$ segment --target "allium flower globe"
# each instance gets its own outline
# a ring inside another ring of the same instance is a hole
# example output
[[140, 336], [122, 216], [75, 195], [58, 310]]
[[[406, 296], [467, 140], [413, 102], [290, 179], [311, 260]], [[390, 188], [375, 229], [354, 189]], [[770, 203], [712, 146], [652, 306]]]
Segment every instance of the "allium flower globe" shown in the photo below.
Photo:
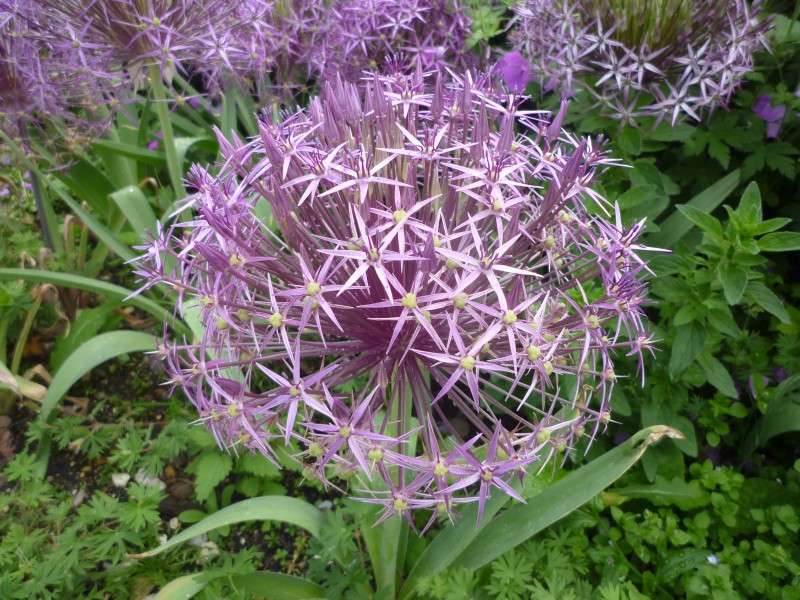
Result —
[[138, 268], [147, 288], [165, 282], [177, 296], [179, 311], [198, 310], [205, 333], [197, 342], [166, 340], [158, 347], [174, 386], [185, 390], [222, 447], [235, 452], [250, 450], [274, 459], [276, 444], [296, 443], [307, 474], [328, 482], [339, 476], [357, 478], [356, 493], [385, 507], [384, 517], [429, 508], [433, 516], [452, 513], [459, 503], [478, 500], [481, 514], [488, 495], [499, 490], [521, 500], [511, 481], [569, 450], [584, 436], [593, 436], [609, 422], [616, 353], [640, 355], [652, 345], [643, 313], [645, 262], [638, 256], [641, 222], [627, 226], [586, 212], [608, 204], [590, 186], [611, 162], [597, 144], [561, 132], [562, 112], [549, 124], [542, 115], [521, 111], [519, 98], [502, 92], [491, 78], [467, 74], [447, 85], [441, 76], [431, 83], [415, 75], [375, 77], [363, 90], [339, 81], [326, 85], [323, 96], [281, 123], [262, 121], [256, 139], [230, 144], [220, 137], [224, 159], [218, 176], [194, 166], [190, 179], [197, 191], [185, 204], [197, 216], [173, 224], [157, 234]]
[[511, 36], [514, 45], [531, 61], [533, 73], [547, 89], [560, 89], [564, 94], [584, 90], [594, 96], [605, 110], [624, 124], [635, 124], [640, 117], [666, 118], [673, 123], [686, 116], [699, 120], [718, 106], [725, 106], [733, 92], [753, 68], [753, 55], [763, 44], [768, 21], [758, 21], [761, 1], [733, 0], [523, 0], [516, 8], [516, 26]]

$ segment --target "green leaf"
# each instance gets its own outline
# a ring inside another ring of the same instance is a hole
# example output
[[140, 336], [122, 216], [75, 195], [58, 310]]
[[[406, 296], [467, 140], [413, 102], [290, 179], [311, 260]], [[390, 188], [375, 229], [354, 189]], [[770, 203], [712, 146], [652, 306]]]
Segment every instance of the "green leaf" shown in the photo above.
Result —
[[245, 597], [260, 597], [270, 600], [313, 600], [326, 598], [325, 591], [321, 586], [297, 577], [280, 573], [262, 571], [231, 576], [231, 584], [239, 593], [243, 593]]
[[[123, 354], [151, 350], [155, 349], [155, 340], [152, 334], [130, 331], [115, 331], [102, 334], [87, 341], [68, 357], [55, 375], [42, 402], [40, 413], [42, 419], [47, 421], [57, 404], [62, 400], [74, 383], [98, 365]], [[51, 432], [47, 429], [40, 437], [36, 458], [39, 473], [43, 476], [46, 471], [50, 450]]]
[[615, 139], [619, 148], [628, 154], [635, 156], [640, 155], [642, 148], [642, 134], [636, 129], [629, 127], [623, 130]]
[[676, 208], [695, 225], [702, 230], [716, 239], [723, 240], [723, 233], [720, 221], [709, 214], [691, 206], [687, 205], [677, 205]]
[[131, 144], [116, 142], [105, 140], [98, 140], [93, 143], [93, 148], [97, 150], [111, 152], [127, 158], [131, 158], [140, 163], [158, 167], [163, 167], [166, 161], [165, 153], [161, 151], [152, 150]]
[[680, 437], [680, 433], [673, 429], [662, 426], [656, 426], [639, 432], [628, 441], [591, 462], [544, 490], [525, 505], [516, 505], [492, 520], [477, 539], [454, 561], [453, 566], [474, 569], [480, 568], [580, 507], [614, 482], [636, 463], [650, 445], [665, 437]]
[[73, 384], [98, 365], [123, 354], [155, 350], [155, 337], [151, 334], [132, 331], [114, 331], [101, 334], [84, 343], [66, 359], [61, 367], [56, 373], [49, 387], [40, 411], [42, 419], [47, 419], [57, 404], [67, 393]]
[[193, 462], [191, 466], [191, 472], [196, 475], [195, 490], [197, 498], [201, 501], [205, 501], [213, 492], [216, 486], [229, 475], [233, 465], [233, 461], [231, 455], [223, 452], [215, 451], [204, 453]]
[[41, 270], [29, 269], [0, 269], [0, 280], [22, 280], [27, 282], [44, 283], [49, 283], [59, 287], [72, 288], [104, 295], [111, 299], [136, 307], [162, 320], [171, 317], [172, 313], [156, 303], [142, 296], [129, 297], [133, 291], [126, 288], [99, 280], [72, 274]]
[[193, 597], [208, 586], [209, 578], [202, 572], [192, 574], [180, 577], [170, 582], [166, 585], [154, 596], [153, 600], [187, 600]]
[[109, 315], [120, 305], [110, 302], [95, 308], [82, 309], [76, 320], [71, 323], [68, 336], [61, 335], [56, 339], [53, 351], [50, 356], [50, 366], [52, 372], [57, 372], [68, 356], [84, 343], [96, 335], [109, 320]]
[[771, 438], [784, 433], [800, 431], [800, 374], [795, 374], [780, 383], [775, 389], [769, 402], [766, 414], [761, 418], [749, 433], [742, 447], [743, 457], [747, 457], [758, 447], [765, 445]]
[[[528, 504], [515, 506], [492, 519], [492, 515], [498, 508], [496, 498], [502, 497], [501, 504], [507, 500], [505, 494], [495, 492], [486, 504], [493, 511], [485, 514], [480, 526], [476, 528], [474, 520], [465, 514], [454, 526], [442, 531], [429, 546], [416, 563], [400, 591], [399, 598], [406, 599], [412, 596], [420, 578], [435, 576], [449, 566], [477, 569], [559, 520], [584, 504], [615, 481], [639, 460], [648, 447], [662, 438], [680, 436], [677, 431], [663, 426], [656, 426], [641, 431], [624, 443], [570, 474], [532, 498]], [[465, 548], [464, 537], [468, 540]]]
[[618, 494], [627, 498], [635, 498], [644, 499], [656, 505], [675, 505], [682, 509], [687, 510], [703, 505], [708, 496], [696, 480], [688, 483], [682, 479], [667, 479], [661, 476], [657, 476], [652, 484], [634, 485], [610, 490], [611, 493]]
[[697, 359], [702, 371], [710, 383], [723, 394], [730, 398], [738, 398], [738, 393], [735, 387], [734, 382], [728, 371], [721, 362], [711, 355], [710, 351], [703, 351], [698, 355]]
[[148, 558], [159, 554], [187, 541], [196, 536], [218, 528], [245, 521], [262, 520], [279, 521], [302, 527], [311, 533], [314, 537], [318, 537], [323, 521], [323, 515], [321, 511], [309, 503], [298, 499], [281, 496], [267, 496], [238, 502], [210, 515], [198, 523], [177, 534], [153, 550], [138, 554], [129, 555], [130, 558]]
[[[697, 195], [685, 205], [709, 214], [725, 200], [730, 193], [739, 185], [741, 174], [739, 170], [735, 170]], [[649, 236], [648, 244], [663, 248], [674, 248], [676, 243], [692, 229], [692, 222], [681, 213], [674, 212], [659, 225], [661, 230]]]
[[110, 194], [110, 196], [120, 209], [135, 232], [142, 236], [146, 230], [155, 231], [156, 223], [157, 219], [150, 205], [149, 201], [142, 191], [136, 186], [128, 186]]
[[762, 212], [762, 204], [760, 192], [758, 186], [755, 182], [751, 182], [747, 187], [741, 198], [737, 212], [745, 224], [753, 226], [761, 222], [763, 217]]
[[792, 219], [788, 218], [772, 218], [774, 219], [769, 219], [760, 223], [755, 226], [752, 232], [752, 236], [760, 236], [777, 230], [792, 222]]
[[721, 263], [718, 267], [718, 275], [724, 291], [725, 298], [729, 305], [734, 305], [739, 302], [748, 284], [747, 271], [737, 266], [731, 265], [730, 263], [724, 264]]
[[690, 572], [705, 564], [708, 564], [708, 558], [710, 551], [705, 549], [688, 548], [670, 552], [665, 555], [666, 560], [659, 565], [656, 578], [659, 583], [667, 584], [678, 578], [682, 574]]
[[749, 280], [745, 293], [759, 306], [776, 317], [782, 322], [786, 324], [791, 324], [791, 318], [780, 300], [766, 285], [759, 281]]
[[678, 326], [676, 329], [676, 334], [672, 349], [669, 366], [669, 371], [672, 378], [675, 379], [689, 367], [697, 356], [702, 350], [707, 337], [707, 331], [699, 322], [695, 321], [687, 325]]
[[761, 251], [770, 252], [783, 252], [787, 251], [800, 250], [800, 233], [790, 232], [778, 232], [765, 235], [758, 240], [758, 245]]
[[654, 187], [649, 185], [637, 186], [631, 188], [619, 196], [618, 201], [619, 205], [622, 210], [627, 210], [653, 198], [660, 195], [656, 191]]

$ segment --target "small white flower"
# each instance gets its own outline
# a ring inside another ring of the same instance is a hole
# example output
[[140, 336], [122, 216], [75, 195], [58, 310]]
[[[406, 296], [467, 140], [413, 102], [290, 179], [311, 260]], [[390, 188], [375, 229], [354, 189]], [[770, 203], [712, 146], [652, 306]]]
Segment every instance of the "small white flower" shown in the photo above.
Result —
[[714, 554], [711, 554], [706, 557], [709, 564], [713, 565], [715, 566], [719, 564], [720, 562], [719, 558]]

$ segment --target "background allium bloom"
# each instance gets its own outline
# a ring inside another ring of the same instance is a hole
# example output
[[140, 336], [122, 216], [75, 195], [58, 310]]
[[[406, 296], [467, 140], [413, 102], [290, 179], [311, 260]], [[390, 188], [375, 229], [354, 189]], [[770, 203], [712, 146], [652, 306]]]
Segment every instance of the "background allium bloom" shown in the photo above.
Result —
[[118, 71], [123, 69], [136, 80], [145, 66], [157, 65], [168, 83], [175, 68], [186, 70], [186, 65], [203, 62], [209, 71], [218, 74], [226, 68], [235, 72], [236, 66], [233, 62], [238, 47], [233, 44], [236, 33], [267, 13], [267, 0], [250, 0], [241, 3], [217, 0], [33, 0], [46, 19], [61, 26], [73, 39], [76, 49], [86, 56], [103, 56]]
[[[322, 97], [281, 123], [261, 122], [260, 135], [249, 143], [228, 144], [221, 136], [224, 158], [219, 177], [195, 167], [190, 178], [198, 193], [187, 200], [197, 217], [160, 231], [141, 263], [145, 289], [163, 281], [175, 292], [180, 310], [197, 307], [206, 333], [198, 344], [165, 341], [159, 348], [174, 385], [184, 389], [222, 446], [273, 455], [272, 444], [298, 440], [307, 469], [326, 481], [334, 472], [355, 472], [365, 486], [370, 479], [383, 479], [390, 490], [370, 500], [384, 504], [387, 516], [420, 508], [449, 513], [458, 502], [477, 498], [482, 506], [493, 487], [518, 497], [509, 482], [533, 464], [570, 449], [582, 435], [593, 435], [609, 420], [609, 400], [615, 380], [613, 357], [620, 350], [634, 355], [652, 347], [641, 309], [645, 292], [636, 238], [643, 228], [588, 216], [583, 202], [605, 203], [589, 186], [610, 161], [591, 141], [575, 139], [555, 125], [518, 111], [518, 104], [483, 76], [427, 86], [419, 71], [413, 77], [387, 76], [367, 84], [363, 97], [351, 84], [327, 84]], [[450, 417], [455, 413], [468, 424], [466, 433]], [[268, 228], [270, 209], [279, 232]]]
[[528, 83], [532, 81], [530, 69], [530, 63], [517, 51], [512, 51], [505, 54], [497, 63], [495, 67], [502, 77], [504, 82], [509, 89], [516, 93], [523, 93]]
[[0, 0], [0, 128], [12, 137], [26, 137], [25, 129], [29, 125], [39, 126], [44, 121], [58, 121], [82, 130], [81, 135], [87, 136], [102, 129], [104, 124], [93, 111], [103, 99], [104, 88], [101, 82], [102, 61], [92, 56], [83, 61], [78, 60], [71, 43], [59, 44], [58, 40], [67, 40], [62, 33], [56, 33], [49, 21], [43, 20], [35, 3], [22, 0]]
[[761, 1], [733, 0], [524, 0], [517, 9], [516, 27], [512, 35], [514, 45], [531, 61], [534, 74], [548, 89], [558, 88], [569, 93], [582, 89], [595, 96], [607, 112], [628, 124], [643, 116], [667, 117], [673, 123], [686, 115], [698, 120], [718, 105], [725, 105], [745, 74], [753, 68], [753, 54], [763, 43], [767, 23], [757, 21]]

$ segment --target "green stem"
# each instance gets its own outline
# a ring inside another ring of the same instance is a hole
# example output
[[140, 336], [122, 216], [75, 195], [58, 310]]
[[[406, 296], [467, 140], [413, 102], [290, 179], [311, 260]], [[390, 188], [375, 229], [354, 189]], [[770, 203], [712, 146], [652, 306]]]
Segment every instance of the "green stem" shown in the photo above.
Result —
[[34, 305], [27, 314], [18, 338], [15, 348], [10, 367], [10, 371], [17, 376], [21, 362], [24, 349], [26, 343], [36, 314], [42, 302], [42, 293], [40, 291], [34, 295]]
[[169, 177], [177, 200], [183, 199], [186, 195], [182, 180], [183, 174], [182, 167], [179, 162], [175, 139], [169, 112], [166, 90], [161, 73], [156, 66], [150, 66], [150, 77], [153, 94], [155, 98], [155, 109], [161, 127]]
[[[52, 204], [49, 200], [49, 196], [45, 194], [40, 181], [38, 173], [29, 170], [33, 195], [36, 205], [43, 237], [47, 247], [58, 254], [62, 254], [64, 250], [63, 244], [58, 231], [58, 222]], [[22, 144], [22, 152], [28, 156], [31, 152], [27, 127], [21, 118], [18, 122], [18, 127]], [[5, 136], [7, 142], [11, 143], [11, 140]]]

